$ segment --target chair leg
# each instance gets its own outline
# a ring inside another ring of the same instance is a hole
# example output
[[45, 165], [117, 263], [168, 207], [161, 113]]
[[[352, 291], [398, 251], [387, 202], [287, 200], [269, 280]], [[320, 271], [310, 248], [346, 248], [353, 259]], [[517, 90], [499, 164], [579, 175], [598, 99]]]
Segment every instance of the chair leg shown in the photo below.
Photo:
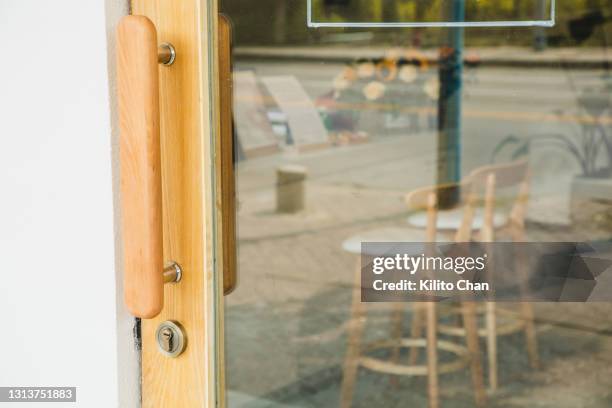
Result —
[[[530, 365], [532, 369], [539, 369], [540, 365], [534, 314], [532, 304], [528, 302], [521, 302], [521, 316], [525, 323], [525, 334], [527, 351]], [[520, 290], [522, 296], [528, 295], [527, 283], [528, 277], [527, 268], [528, 270], [527, 260], [524, 252], [517, 250], [515, 254], [515, 264], [521, 280]], [[524, 227], [521, 225], [514, 227], [511, 231], [512, 237], [514, 242], [526, 242]]]
[[426, 305], [426, 341], [427, 363], [428, 385], [428, 392], [429, 408], [439, 408], [439, 394], [438, 371], [437, 340], [437, 323], [436, 302], [428, 302]]
[[456, 326], [456, 327], [461, 328], [463, 327], [463, 323], [462, 316], [461, 314], [456, 314], [454, 317], [453, 321]]
[[476, 306], [474, 302], [462, 302], [462, 309], [463, 319], [466, 335], [466, 340], [468, 351], [470, 354], [470, 360], [471, 374], [474, 391], [475, 401], [475, 406], [479, 408], [485, 407], [487, 403], [480, 352], [478, 332], [476, 317]]
[[[401, 349], [399, 342], [401, 341], [403, 332], [403, 314], [404, 304], [400, 302], [393, 304], [393, 309], [392, 313], [391, 322], [392, 327], [391, 330], [391, 338], [399, 343], [392, 348], [391, 355], [391, 361], [397, 364], [399, 360]], [[393, 387], [398, 387], [399, 384], [398, 377], [399, 376], [393, 375], [390, 378], [390, 382]]]
[[496, 316], [495, 303], [491, 302], [486, 302], [486, 332], [487, 350], [489, 370], [489, 387], [491, 391], [496, 391], [498, 387], [498, 371], [497, 338]]
[[[414, 306], [412, 319], [411, 324], [411, 338], [416, 339], [421, 338], [422, 334], [423, 318], [423, 311], [422, 304], [419, 303]], [[415, 346], [410, 348], [409, 363], [411, 365], [415, 365], [418, 359], [420, 348]]]
[[525, 323], [525, 334], [526, 344], [530, 365], [532, 369], [539, 369], [540, 365], [537, 341], [537, 337], [534, 319], [533, 307], [531, 303], [527, 302], [523, 302], [521, 305], [521, 311], [522, 317]]
[[353, 393], [358, 371], [362, 333], [366, 318], [365, 310], [365, 306], [361, 301], [361, 263], [358, 257], [352, 297], [351, 314], [349, 325], [347, 351], [343, 367], [343, 376], [340, 394], [340, 408], [348, 408], [351, 406]]

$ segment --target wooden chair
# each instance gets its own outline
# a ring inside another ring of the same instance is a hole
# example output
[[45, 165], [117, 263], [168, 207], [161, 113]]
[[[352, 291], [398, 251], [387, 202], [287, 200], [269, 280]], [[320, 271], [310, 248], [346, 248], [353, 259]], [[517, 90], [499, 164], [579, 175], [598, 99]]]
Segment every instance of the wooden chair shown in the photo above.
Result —
[[[366, 304], [361, 302], [361, 260], [358, 256], [353, 292], [347, 351], [343, 368], [343, 377], [340, 396], [340, 408], [347, 408], [351, 406], [353, 393], [359, 367], [378, 372], [395, 375], [421, 375], [427, 377], [429, 408], [438, 408], [440, 404], [438, 374], [456, 371], [470, 365], [476, 407], [483, 407], [487, 404], [480, 355], [476, 316], [476, 307], [474, 302], [462, 302], [460, 308], [463, 319], [463, 329], [466, 336], [466, 346], [438, 339], [438, 315], [436, 302], [427, 302], [414, 304], [411, 339], [402, 337], [401, 322], [406, 303], [393, 303], [392, 308], [392, 332], [390, 338], [368, 344], [362, 345], [362, 337], [367, 318], [366, 313]], [[437, 228], [437, 198], [440, 190], [451, 186], [422, 188], [407, 195], [406, 201], [412, 209], [425, 209], [427, 216], [427, 228], [420, 240], [414, 238], [414, 231], [405, 234], [406, 229], [385, 230], [377, 237], [376, 233], [371, 234], [371, 241], [387, 242], [392, 241], [402, 241], [402, 234], [413, 241], [434, 242], [439, 240]], [[469, 240], [475, 205], [465, 205], [464, 218], [460, 227], [456, 232], [455, 241], [462, 242]], [[391, 360], [384, 360], [368, 356], [367, 351], [388, 348], [391, 352]], [[457, 360], [441, 364], [438, 359], [438, 350], [449, 351], [457, 355]], [[362, 237], [353, 237], [343, 243], [344, 248], [358, 254], [356, 242], [361, 243]], [[426, 365], [416, 365], [416, 353], [418, 348], [426, 348]], [[410, 348], [410, 364], [399, 363], [400, 348]], [[426, 329], [424, 339], [420, 334], [423, 323]], [[475, 197], [471, 192], [466, 202], [474, 201]]]
[[[525, 231], [525, 221], [529, 192], [529, 167], [526, 159], [505, 164], [485, 166], [478, 168], [471, 172], [466, 181], [470, 186], [473, 197], [478, 197], [473, 201], [484, 201], [484, 206], [482, 226], [475, 240], [483, 242], [494, 242], [496, 234], [503, 235], [507, 234], [513, 242], [524, 242], [526, 238]], [[498, 363], [497, 340], [498, 336], [513, 334], [521, 330], [525, 332], [527, 350], [530, 366], [534, 369], [539, 368], [539, 359], [533, 309], [532, 304], [528, 302], [520, 302], [520, 317], [497, 308], [495, 302], [487, 302], [478, 307], [478, 313], [484, 316], [484, 326], [478, 329], [479, 336], [486, 338], [489, 373], [489, 388], [493, 391], [499, 387], [498, 374]], [[458, 336], [465, 336], [465, 329], [446, 325], [440, 325], [439, 332], [447, 335]], [[496, 227], [494, 220], [495, 214], [500, 214], [500, 207], [508, 207], [507, 223]], [[527, 277], [523, 275], [524, 271], [524, 259], [518, 258], [516, 267], [520, 285], [524, 285]], [[497, 323], [499, 314], [505, 314], [506, 321], [502, 324]]]

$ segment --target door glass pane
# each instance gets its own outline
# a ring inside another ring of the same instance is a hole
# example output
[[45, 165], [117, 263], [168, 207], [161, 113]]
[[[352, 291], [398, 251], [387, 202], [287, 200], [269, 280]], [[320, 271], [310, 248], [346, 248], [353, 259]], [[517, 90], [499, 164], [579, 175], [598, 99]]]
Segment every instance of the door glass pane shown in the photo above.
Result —
[[[443, 28], [437, 27], [308, 27], [307, 0], [221, 0], [221, 9], [234, 23], [234, 120], [236, 141], [237, 207], [239, 282], [236, 290], [225, 299], [225, 331], [228, 397], [229, 407], [426, 407], [430, 397], [427, 375], [398, 375], [386, 365], [409, 366], [413, 357], [422, 374], [429, 361], [422, 347], [374, 347], [432, 329], [418, 303], [361, 303], [354, 291], [362, 241], [425, 242], [427, 215], [405, 203], [405, 195], [421, 187], [459, 182], [487, 166], [509, 166], [526, 159], [527, 167], [516, 168], [517, 189], [494, 189], [493, 240], [498, 241], [559, 242], [608, 242], [612, 237], [612, 50], [612, 4], [607, 0], [553, 1], [555, 26]], [[612, 306], [611, 302], [571, 302], [495, 303], [496, 335], [486, 337], [487, 303], [477, 305], [480, 353], [487, 389], [497, 371], [497, 388], [487, 392], [491, 407], [608, 407], [612, 405]], [[436, 1], [320, 0], [311, 2], [317, 18], [339, 23], [359, 21], [459, 21], [467, 15], [474, 21], [524, 21], [552, 19], [549, 1]], [[475, 391], [468, 364], [447, 374], [442, 366], [456, 359], [452, 352], [438, 350], [438, 395], [443, 407], [473, 407]], [[465, 319], [450, 306], [437, 307], [438, 339], [465, 347], [466, 338], [442, 332], [444, 327], [462, 328]], [[438, 226], [444, 222], [448, 231], [459, 226], [463, 214], [457, 209], [458, 196], [452, 193], [439, 196]], [[483, 240], [483, 202], [480, 196], [470, 239]], [[527, 185], [530, 194], [516, 192]]]

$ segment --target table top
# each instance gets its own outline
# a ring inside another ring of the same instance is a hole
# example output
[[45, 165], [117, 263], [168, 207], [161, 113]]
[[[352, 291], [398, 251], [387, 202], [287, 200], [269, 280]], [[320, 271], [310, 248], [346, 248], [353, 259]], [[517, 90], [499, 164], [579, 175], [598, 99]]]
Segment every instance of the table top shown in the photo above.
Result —
[[[437, 221], [437, 226], [438, 230], [457, 230], [461, 225], [463, 217], [463, 211], [462, 207], [457, 209], [447, 210], [442, 210], [438, 212]], [[420, 211], [410, 215], [407, 219], [408, 224], [413, 227], [422, 229], [426, 228], [427, 220], [427, 215], [425, 211]], [[484, 221], [484, 209], [480, 207], [475, 209], [472, 225], [472, 230], [478, 230], [482, 228]], [[493, 220], [494, 228], [500, 228], [507, 224], [508, 220], [508, 216], [505, 211], [497, 210], [499, 211], [495, 211]]]

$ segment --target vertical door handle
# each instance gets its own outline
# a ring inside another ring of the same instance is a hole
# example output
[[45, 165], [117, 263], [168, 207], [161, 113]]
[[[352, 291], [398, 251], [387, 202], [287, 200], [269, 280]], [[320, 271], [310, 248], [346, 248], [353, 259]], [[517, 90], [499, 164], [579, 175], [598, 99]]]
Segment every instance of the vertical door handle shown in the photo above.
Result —
[[181, 275], [180, 267], [174, 262], [164, 271], [163, 247], [162, 204], [158, 61], [170, 65], [174, 60], [174, 50], [168, 43], [158, 49], [156, 29], [152, 22], [144, 16], [129, 15], [123, 18], [117, 27], [117, 79], [120, 135], [120, 171], [123, 248], [124, 252], [124, 281], [125, 301], [129, 311], [137, 317], [152, 318], [159, 314], [163, 307], [163, 287], [165, 282], [178, 281]]
[[236, 235], [236, 223], [234, 157], [233, 132], [233, 102], [232, 57], [232, 29], [231, 22], [227, 16], [219, 13], [218, 26], [219, 89], [220, 119], [219, 155], [220, 163], [220, 181], [219, 179], [222, 218], [223, 284], [224, 294], [229, 294], [235, 289], [237, 282]]

